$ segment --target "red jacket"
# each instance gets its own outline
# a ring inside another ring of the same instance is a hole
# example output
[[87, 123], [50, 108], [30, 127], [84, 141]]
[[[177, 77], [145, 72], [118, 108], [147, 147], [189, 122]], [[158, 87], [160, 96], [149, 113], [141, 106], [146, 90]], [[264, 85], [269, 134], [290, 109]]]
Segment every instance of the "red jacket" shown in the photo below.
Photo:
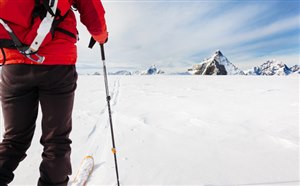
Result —
[[[80, 15], [80, 20], [87, 28], [90, 33], [96, 41], [103, 42], [107, 37], [107, 30], [104, 16], [105, 12], [100, 0], [58, 0], [58, 8], [61, 12], [61, 16], [67, 14], [65, 19], [57, 26], [77, 36], [76, 19], [73, 11], [70, 9], [72, 3], [77, 8]], [[20, 1], [4, 0], [0, 0], [0, 18], [4, 20], [12, 29], [14, 33], [23, 44], [30, 45], [37, 34], [36, 33], [41, 21], [39, 17], [32, 19], [32, 13], [34, 8], [35, 2], [34, 0], [24, 0]], [[38, 51], [38, 54], [45, 57], [45, 61], [41, 64], [46, 65], [72, 65], [76, 63], [77, 57], [76, 39], [64, 33], [56, 31], [54, 35], [48, 34]], [[5, 64], [14, 64], [18, 63], [37, 64], [21, 54], [15, 49], [4, 48], [6, 59]], [[2, 25], [0, 25], [0, 39], [10, 39], [9, 35]], [[0, 64], [4, 59], [3, 55], [0, 51]]]

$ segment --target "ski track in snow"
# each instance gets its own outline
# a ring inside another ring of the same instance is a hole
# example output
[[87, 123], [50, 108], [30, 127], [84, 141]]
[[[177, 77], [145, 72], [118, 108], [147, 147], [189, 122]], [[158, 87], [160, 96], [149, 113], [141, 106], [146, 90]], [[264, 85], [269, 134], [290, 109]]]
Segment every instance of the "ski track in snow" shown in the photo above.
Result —
[[[94, 123], [92, 128], [88, 134], [86, 140], [86, 146], [88, 150], [86, 150], [86, 152], [84, 156], [88, 155], [93, 156], [95, 160], [95, 164], [93, 172], [96, 172], [101, 166], [105, 165], [107, 157], [108, 152], [111, 148], [108, 146], [111, 145], [111, 136], [109, 122], [108, 108], [107, 101], [105, 101], [105, 107], [104, 105], [100, 111], [101, 112], [96, 112], [92, 114], [97, 117], [97, 119]], [[109, 93], [111, 98], [110, 102], [111, 110], [113, 116], [115, 106], [116, 106], [119, 98], [120, 92], [120, 78], [117, 78], [113, 83], [113, 84], [112, 88], [109, 84]], [[93, 178], [93, 173], [87, 183], [88, 184]], [[113, 122], [114, 122], [114, 118], [112, 115]], [[73, 179], [75, 178], [71, 178], [71, 180]]]
[[[109, 121], [108, 108], [107, 104], [106, 104], [99, 114], [99, 118], [95, 124], [94, 124], [93, 128], [89, 134], [86, 140], [91, 142], [89, 144], [88, 142], [89, 149], [90, 149], [87, 154], [93, 156], [99, 148], [102, 145], [102, 149], [108, 149], [103, 147], [105, 147], [107, 143], [108, 145], [107, 140], [102, 140], [104, 139], [108, 139], [108, 133], [110, 136], [110, 132], [106, 130], [109, 129]], [[119, 94], [120, 84], [120, 79], [116, 79], [114, 83], [112, 90], [111, 92], [110, 90], [111, 101], [110, 99], [111, 111], [113, 115], [113, 110], [117, 103], [118, 98]], [[101, 141], [101, 136], [104, 136]], [[102, 124], [99, 124], [101, 120]], [[101, 157], [103, 156], [98, 156]]]
[[[118, 96], [119, 96], [120, 82], [120, 78], [116, 80], [115, 80], [112, 92], [109, 94], [111, 94], [110, 97], [112, 98], [110, 103], [111, 105], [111, 109], [117, 104]], [[96, 131], [97, 134], [98, 129], [98, 125], [100, 120], [102, 119], [102, 115], [107, 114], [108, 112], [108, 108], [107, 103], [104, 108], [101, 110], [99, 114], [98, 114], [100, 118], [97, 121], [94, 125], [92, 130], [91, 131], [88, 135], [88, 139], [92, 137]], [[107, 126], [109, 125], [105, 125], [105, 128], [109, 127]], [[113, 114], [113, 109], [112, 112]]]

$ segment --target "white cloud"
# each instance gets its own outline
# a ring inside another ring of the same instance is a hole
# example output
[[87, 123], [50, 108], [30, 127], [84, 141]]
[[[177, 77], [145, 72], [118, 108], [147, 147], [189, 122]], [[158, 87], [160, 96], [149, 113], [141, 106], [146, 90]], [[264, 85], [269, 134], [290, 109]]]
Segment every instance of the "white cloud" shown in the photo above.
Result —
[[[109, 41], [106, 45], [107, 61], [114, 68], [145, 68], [150, 65], [155, 64], [160, 67], [175, 69], [179, 69], [188, 68], [193, 62], [189, 60], [191, 56], [200, 53], [204, 54], [203, 58], [208, 57], [217, 49], [223, 49], [230, 50], [230, 55], [238, 51], [240, 56], [248, 56], [232, 59], [246, 59], [242, 65], [248, 64], [252, 61], [257, 61], [252, 57], [256, 47], [263, 44], [258, 42], [244, 47], [236, 48], [239, 44], [263, 38], [270, 35], [292, 29], [299, 28], [299, 15], [292, 17], [278, 20], [259, 27], [254, 24], [252, 28], [247, 22], [255, 23], [255, 20], [259, 20], [261, 15], [268, 13], [269, 5], [254, 3], [237, 6], [234, 3], [228, 4], [220, 2], [160, 2], [150, 1], [146, 2], [118, 1], [104, 1], [104, 6], [106, 10], [106, 15], [108, 27], [110, 35]], [[89, 34], [85, 31], [84, 27], [80, 26], [81, 40], [78, 45], [79, 47], [79, 64], [82, 62], [92, 64], [99, 61], [99, 54], [98, 49], [90, 50], [86, 48], [89, 40]], [[279, 41], [267, 41], [272, 44]], [[288, 41], [288, 37], [283, 39]], [[198, 63], [200, 59], [193, 63]]]

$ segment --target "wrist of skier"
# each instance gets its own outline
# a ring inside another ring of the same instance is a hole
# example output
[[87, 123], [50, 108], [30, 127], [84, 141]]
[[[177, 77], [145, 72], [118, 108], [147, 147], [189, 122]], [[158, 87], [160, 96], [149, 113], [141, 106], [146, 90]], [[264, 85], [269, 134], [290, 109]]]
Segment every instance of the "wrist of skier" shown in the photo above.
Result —
[[103, 32], [105, 33], [102, 33], [98, 35], [93, 35], [94, 40], [98, 42], [99, 44], [103, 44], [107, 42], [108, 40], [108, 32]]

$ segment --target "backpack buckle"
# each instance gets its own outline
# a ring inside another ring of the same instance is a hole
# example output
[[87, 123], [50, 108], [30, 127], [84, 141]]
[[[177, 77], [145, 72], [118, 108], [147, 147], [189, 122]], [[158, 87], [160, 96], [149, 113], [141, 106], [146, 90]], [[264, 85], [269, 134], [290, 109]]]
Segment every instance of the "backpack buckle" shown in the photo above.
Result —
[[20, 50], [20, 53], [24, 55], [29, 59], [34, 62], [39, 63], [43, 63], [45, 59], [45, 57], [43, 56], [39, 56], [41, 55], [37, 54], [37, 51], [33, 51], [32, 49], [28, 48], [27, 50], [23, 51]]

